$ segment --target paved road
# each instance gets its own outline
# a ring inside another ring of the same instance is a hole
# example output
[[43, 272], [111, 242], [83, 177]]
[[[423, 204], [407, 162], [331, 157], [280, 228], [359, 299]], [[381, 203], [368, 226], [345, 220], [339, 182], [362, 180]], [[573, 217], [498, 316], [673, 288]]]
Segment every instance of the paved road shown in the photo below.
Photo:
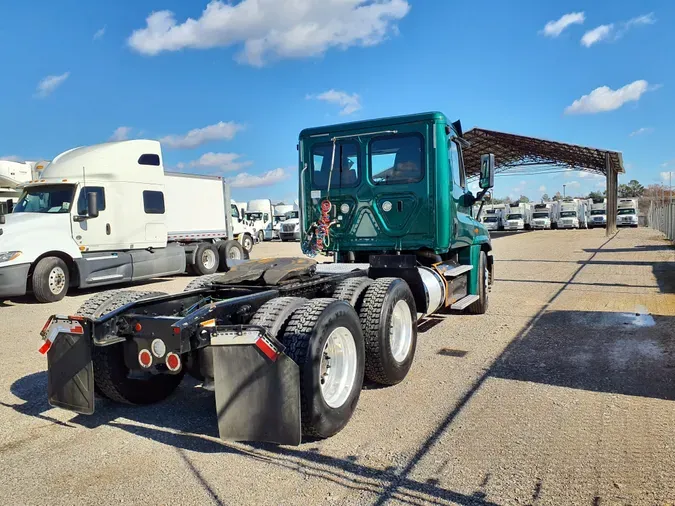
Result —
[[[496, 282], [487, 316], [444, 315], [427, 322], [419, 339], [416, 362], [407, 379], [397, 387], [365, 389], [353, 419], [344, 431], [328, 440], [287, 447], [223, 443], [218, 440], [212, 396], [187, 380], [173, 397], [159, 405], [141, 408], [121, 407], [100, 399], [95, 416], [85, 417], [50, 408], [46, 401], [45, 360], [37, 354], [38, 332], [49, 313], [71, 313], [87, 295], [76, 295], [54, 305], [0, 303], [0, 499], [1, 504], [97, 504], [150, 502], [154, 504], [575, 504], [665, 504], [675, 500], [675, 251], [650, 229], [629, 229], [607, 241], [602, 230], [530, 232], [495, 239]], [[151, 284], [152, 289], [173, 291], [183, 289], [189, 277]], [[282, 252], [280, 243], [256, 248], [256, 256]], [[292, 255], [298, 245], [282, 245]]]

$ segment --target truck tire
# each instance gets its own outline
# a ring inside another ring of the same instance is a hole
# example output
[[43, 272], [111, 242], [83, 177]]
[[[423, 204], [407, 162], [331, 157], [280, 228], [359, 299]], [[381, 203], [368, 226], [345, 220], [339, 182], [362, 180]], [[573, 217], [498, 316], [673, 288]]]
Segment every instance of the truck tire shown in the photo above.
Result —
[[219, 253], [217, 247], [211, 243], [200, 243], [195, 251], [194, 264], [192, 264], [192, 272], [198, 275], [204, 275], [211, 274], [217, 271], [219, 266]]
[[219, 266], [218, 270], [221, 272], [225, 272], [229, 269], [228, 264], [228, 259], [241, 260], [248, 259], [248, 255], [238, 241], [234, 240], [228, 240], [224, 241], [220, 241], [217, 246], [219, 257]]
[[259, 308], [249, 323], [251, 325], [256, 325], [264, 328], [269, 332], [272, 337], [281, 340], [283, 339], [283, 334], [294, 312], [306, 303], [307, 299], [300, 297], [280, 297], [269, 301]]
[[31, 278], [33, 293], [38, 302], [45, 303], [60, 301], [66, 296], [69, 287], [70, 279], [70, 273], [68, 267], [64, 261], [57, 257], [45, 257], [38, 261], [35, 267]]
[[257, 241], [260, 243], [262, 243], [265, 239], [264, 231], [260, 230], [257, 234]]
[[348, 423], [358, 402], [362, 386], [365, 357], [363, 336], [358, 316], [348, 302], [322, 298], [309, 301], [296, 310], [291, 317], [283, 337], [287, 355], [296, 362], [300, 370], [301, 420], [303, 434], [310, 437], [327, 438], [337, 433]]
[[247, 233], [242, 236], [241, 244], [244, 250], [249, 253], [252, 251], [254, 242], [252, 236]]
[[199, 289], [204, 288], [211, 284], [215, 280], [220, 277], [220, 274], [210, 274], [201, 276], [190, 281], [186, 287], [183, 291], [190, 291]]
[[359, 314], [364, 336], [366, 355], [365, 375], [370, 380], [383, 385], [394, 385], [401, 382], [409, 372], [414, 358], [417, 340], [416, 307], [413, 295], [407, 283], [399, 278], [381, 278], [374, 281], [365, 294]]
[[[124, 351], [123, 346], [116, 344], [103, 347], [93, 346], [92, 354], [95, 388], [97, 393], [113, 401], [130, 404], [148, 404], [161, 401], [167, 397], [178, 387], [184, 375], [183, 369], [177, 375], [165, 374], [149, 375], [147, 379], [132, 379], [127, 377], [129, 372], [124, 361]], [[95, 295], [86, 301], [78, 310], [76, 314], [94, 319], [98, 318], [129, 303], [156, 296], [166, 295], [166, 292], [150, 291], [139, 291], [112, 290]]]
[[483, 314], [488, 310], [489, 296], [489, 275], [487, 261], [487, 256], [485, 252], [481, 250], [479, 261], [479, 269], [478, 273], [479, 277], [478, 282], [479, 300], [475, 302], [465, 309], [468, 314]]
[[355, 309], [357, 313], [361, 310], [361, 305], [367, 289], [373, 282], [370, 278], [364, 277], [357, 277], [344, 280], [337, 286], [335, 291], [333, 294], [333, 298], [349, 302]]

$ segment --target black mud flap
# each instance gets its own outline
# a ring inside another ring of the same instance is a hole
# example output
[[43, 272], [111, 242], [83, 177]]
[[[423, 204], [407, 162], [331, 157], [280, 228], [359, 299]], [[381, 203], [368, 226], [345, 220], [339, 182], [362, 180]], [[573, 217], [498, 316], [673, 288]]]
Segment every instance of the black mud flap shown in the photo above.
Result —
[[88, 332], [81, 334], [59, 334], [48, 352], [48, 400], [50, 405], [83, 414], [94, 414], [94, 379], [91, 352], [92, 343]]
[[272, 361], [253, 344], [230, 346], [213, 346], [214, 375], [219, 434], [222, 439], [237, 441], [255, 441], [291, 445], [300, 445], [301, 439], [299, 369], [296, 363], [282, 352]]

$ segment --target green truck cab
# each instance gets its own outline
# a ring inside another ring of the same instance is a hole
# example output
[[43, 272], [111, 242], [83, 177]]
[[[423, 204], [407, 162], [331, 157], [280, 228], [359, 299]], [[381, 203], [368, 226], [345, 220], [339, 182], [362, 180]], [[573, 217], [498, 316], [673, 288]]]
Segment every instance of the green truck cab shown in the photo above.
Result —
[[[494, 183], [494, 155], [484, 155], [481, 159], [481, 192], [476, 197], [469, 191], [461, 150], [469, 144], [462, 138], [461, 123], [451, 123], [440, 111], [304, 129], [299, 136], [299, 180], [303, 250], [310, 255], [318, 252], [333, 255], [337, 262], [367, 263], [372, 255], [413, 255], [419, 265], [430, 267], [437, 265], [474, 266], [467, 274], [468, 295], [480, 295], [481, 270], [487, 270], [486, 282], [491, 284], [493, 267], [489, 232], [472, 214], [472, 207]], [[330, 202], [330, 211], [324, 212], [322, 228], [322, 204], [327, 207], [326, 202]], [[481, 267], [481, 252], [485, 258]]]

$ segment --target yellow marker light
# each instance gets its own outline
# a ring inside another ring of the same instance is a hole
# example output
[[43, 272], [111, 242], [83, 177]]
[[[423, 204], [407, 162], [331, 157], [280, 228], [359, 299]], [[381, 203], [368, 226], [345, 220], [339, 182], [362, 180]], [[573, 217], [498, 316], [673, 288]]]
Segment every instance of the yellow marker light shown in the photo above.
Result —
[[86, 247], [84, 246], [80, 246], [79, 249], [81, 251], [85, 251], [86, 249]]

